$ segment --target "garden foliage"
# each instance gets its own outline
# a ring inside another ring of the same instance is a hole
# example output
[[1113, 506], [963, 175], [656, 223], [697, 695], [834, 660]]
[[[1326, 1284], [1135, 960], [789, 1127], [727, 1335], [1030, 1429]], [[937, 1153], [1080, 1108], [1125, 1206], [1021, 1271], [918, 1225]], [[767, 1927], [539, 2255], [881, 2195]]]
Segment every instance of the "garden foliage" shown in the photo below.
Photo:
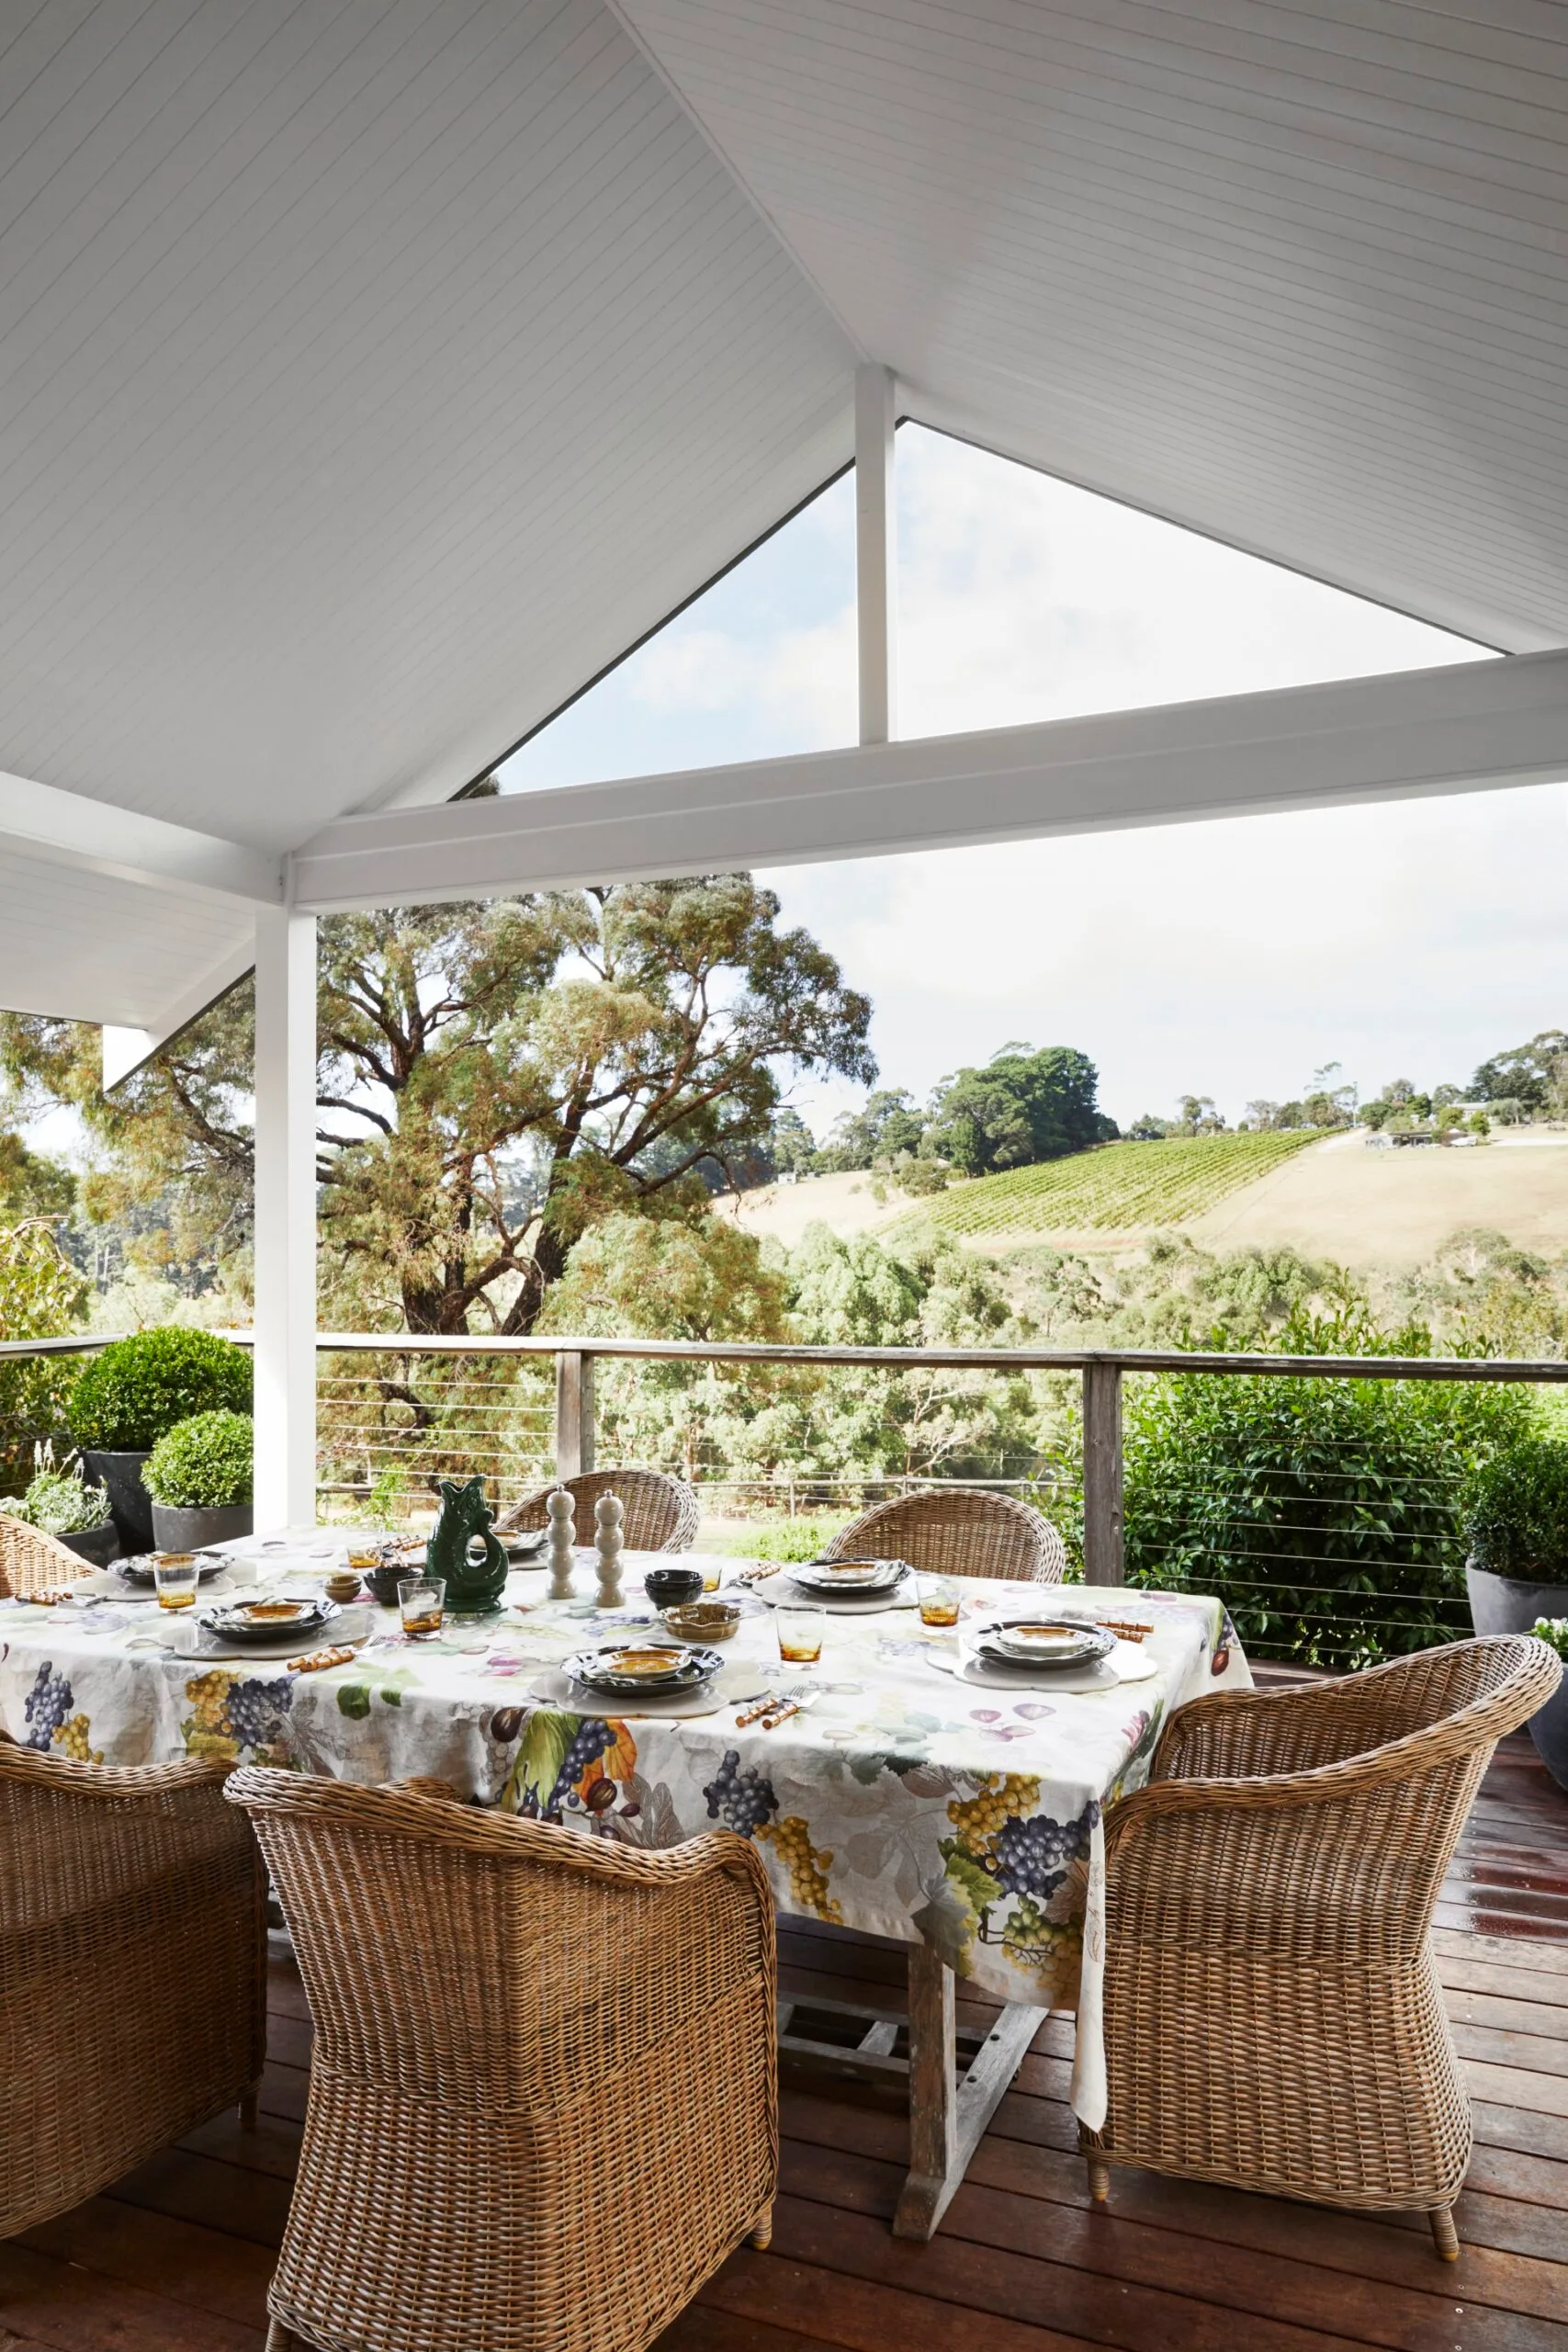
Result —
[[71, 1430], [78, 1444], [100, 1451], [138, 1451], [152, 1448], [165, 1432], [192, 1415], [221, 1408], [248, 1415], [254, 1392], [250, 1353], [214, 1332], [170, 1325], [116, 1340], [85, 1363], [71, 1389], [67, 1409]]
[[229, 1509], [248, 1503], [252, 1498], [254, 1430], [250, 1415], [225, 1408], [194, 1414], [164, 1434], [153, 1448], [142, 1475], [144, 1487], [155, 1501], [166, 1507], [192, 1509]]
[[1471, 1551], [1477, 1566], [1499, 1576], [1537, 1582], [1568, 1582], [1568, 1442], [1530, 1430], [1518, 1438], [1483, 1466], [1473, 1485], [1468, 1524]]
[[1129, 1582], [1221, 1593], [1249, 1650], [1344, 1670], [1420, 1649], [1469, 1630], [1464, 1582], [1466, 1492], [1480, 1465], [1522, 1433], [1532, 1409], [1526, 1391], [1502, 1385], [1186, 1375], [1131, 1383], [1125, 1418], [1125, 1538]]

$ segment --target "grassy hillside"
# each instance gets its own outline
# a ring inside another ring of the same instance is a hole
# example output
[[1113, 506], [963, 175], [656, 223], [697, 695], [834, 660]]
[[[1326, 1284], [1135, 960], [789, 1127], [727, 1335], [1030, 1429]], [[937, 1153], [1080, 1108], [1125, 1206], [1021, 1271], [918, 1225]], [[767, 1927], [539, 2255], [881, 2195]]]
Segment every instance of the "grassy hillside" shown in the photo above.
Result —
[[1044, 1234], [1055, 1231], [1120, 1230], [1176, 1225], [1201, 1216], [1229, 1193], [1251, 1184], [1319, 1136], [1313, 1131], [1281, 1131], [1117, 1144], [1042, 1165], [1020, 1169], [961, 1185], [921, 1204], [920, 1217], [960, 1238]]

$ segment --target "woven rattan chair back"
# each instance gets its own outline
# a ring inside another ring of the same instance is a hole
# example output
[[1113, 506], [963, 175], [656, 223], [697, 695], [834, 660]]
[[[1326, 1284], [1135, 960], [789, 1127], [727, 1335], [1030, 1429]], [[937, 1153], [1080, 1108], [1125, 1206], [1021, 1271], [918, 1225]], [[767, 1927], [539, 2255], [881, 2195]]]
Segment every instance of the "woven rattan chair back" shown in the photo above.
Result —
[[[683, 1552], [693, 1547], [699, 1521], [698, 1497], [689, 1486], [668, 1475], [641, 1467], [597, 1470], [560, 1481], [573, 1496], [575, 1542], [583, 1546], [594, 1543], [594, 1508], [600, 1497], [613, 1492], [624, 1505], [623, 1541], [627, 1548], [644, 1551]], [[552, 1488], [543, 1488], [519, 1504], [496, 1523], [502, 1532], [529, 1532], [547, 1525], [547, 1502]]]
[[223, 1768], [198, 1760], [123, 1770], [49, 1756], [0, 1738], [0, 2237], [73, 2208], [225, 2106], [251, 2101], [265, 2061], [265, 1889], [255, 1844], [243, 1819], [223, 1803]]
[[1512, 1636], [1453, 1644], [1336, 1681], [1282, 1692], [1213, 1694], [1179, 1712], [1161, 1737], [1149, 1783], [1107, 1817], [1107, 1960], [1104, 2003], [1110, 2108], [1103, 2133], [1089, 2143], [1095, 2195], [1106, 2193], [1105, 2158], [1363, 2210], [1426, 2210], [1441, 2253], [1456, 2248], [1450, 2209], [1469, 2163], [1470, 2117], [1431, 1951], [1429, 1926], [1443, 1877], [1497, 1738], [1525, 1722], [1555, 1689], [1561, 1668], [1542, 1643]]
[[25, 1599], [38, 1592], [60, 1589], [87, 1572], [88, 1563], [55, 1538], [7, 1513], [0, 1513], [0, 1598]]
[[948, 1575], [1049, 1583], [1061, 1583], [1066, 1564], [1066, 1547], [1056, 1529], [1034, 1508], [1010, 1498], [986, 1490], [953, 1487], [924, 1491], [871, 1507], [849, 1523], [828, 1545], [825, 1556], [830, 1559], [869, 1555], [903, 1558], [918, 1569]]
[[276, 2346], [297, 2339], [345, 2352], [631, 2352], [650, 2343], [770, 2210], [776, 2178], [773, 1917], [766, 1880], [751, 1846], [727, 1830], [654, 1853], [402, 1790], [367, 1791], [289, 1774], [246, 1770], [230, 1782], [231, 1798], [250, 1811], [294, 1939], [316, 2032], [299, 2178], [270, 2299]]

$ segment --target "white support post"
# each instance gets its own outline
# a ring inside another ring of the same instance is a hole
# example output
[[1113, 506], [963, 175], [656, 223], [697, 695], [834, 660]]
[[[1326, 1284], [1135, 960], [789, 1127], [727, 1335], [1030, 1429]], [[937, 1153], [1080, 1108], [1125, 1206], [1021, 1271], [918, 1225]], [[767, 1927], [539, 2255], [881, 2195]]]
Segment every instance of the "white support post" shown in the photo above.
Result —
[[854, 401], [860, 743], [865, 745], [891, 742], [897, 736], [897, 581], [894, 457], [895, 431], [895, 380], [890, 370], [879, 365], [862, 365], [856, 369]]
[[316, 1517], [316, 1186], [317, 927], [315, 918], [281, 908], [257, 909], [255, 971], [254, 1375], [255, 1514], [258, 1530], [313, 1524]]

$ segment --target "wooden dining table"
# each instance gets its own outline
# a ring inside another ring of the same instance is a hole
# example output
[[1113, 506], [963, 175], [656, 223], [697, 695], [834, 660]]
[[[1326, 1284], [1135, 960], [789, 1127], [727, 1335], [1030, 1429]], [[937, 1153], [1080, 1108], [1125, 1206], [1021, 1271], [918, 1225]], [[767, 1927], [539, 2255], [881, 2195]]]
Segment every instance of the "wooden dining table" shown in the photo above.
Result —
[[[773, 1602], [788, 1593], [788, 1572], [732, 1559], [711, 1563], [743, 1613], [716, 1678], [694, 1701], [597, 1699], [561, 1676], [570, 1655], [656, 1628], [640, 1577], [670, 1555], [623, 1554], [624, 1603], [596, 1607], [592, 1557], [581, 1554], [573, 1600], [550, 1600], [543, 1568], [514, 1571], [496, 1616], [447, 1622], [434, 1641], [405, 1639], [395, 1612], [362, 1603], [333, 1621], [328, 1634], [353, 1655], [327, 1670], [298, 1671], [292, 1659], [321, 1634], [237, 1652], [111, 1584], [55, 1607], [0, 1600], [0, 1723], [14, 1738], [46, 1751], [125, 1765], [194, 1754], [261, 1761], [368, 1783], [424, 1776], [444, 1780], [467, 1799], [634, 1846], [664, 1847], [723, 1826], [755, 1843], [783, 1912], [903, 1944], [908, 1957], [907, 2010], [784, 2000], [779, 2023], [789, 2058], [908, 2087], [911, 2162], [893, 2226], [898, 2236], [931, 2236], [1036, 2030], [1053, 2008], [1078, 2014], [1072, 2104], [1091, 2129], [1104, 2117], [1103, 2052], [1099, 2030], [1103, 1808], [1145, 1778], [1159, 1731], [1171, 1712], [1201, 1690], [1248, 1684], [1251, 1677], [1222, 1604], [1201, 1594], [966, 1581], [958, 1627], [926, 1628], [903, 1588], [890, 1605], [844, 1601], [829, 1615], [821, 1659], [796, 1668], [781, 1662]], [[1047, 1608], [1050, 1614], [1140, 1625], [1091, 1676], [1049, 1668], [998, 1679], [975, 1656], [983, 1623]], [[344, 1552], [340, 1532], [318, 1528], [228, 1547], [265, 1590], [316, 1594]], [[966, 2037], [955, 2022], [959, 1987], [1001, 2004], [989, 2032]], [[761, 1696], [800, 1690], [806, 1705], [773, 1727], [750, 1715]]]

